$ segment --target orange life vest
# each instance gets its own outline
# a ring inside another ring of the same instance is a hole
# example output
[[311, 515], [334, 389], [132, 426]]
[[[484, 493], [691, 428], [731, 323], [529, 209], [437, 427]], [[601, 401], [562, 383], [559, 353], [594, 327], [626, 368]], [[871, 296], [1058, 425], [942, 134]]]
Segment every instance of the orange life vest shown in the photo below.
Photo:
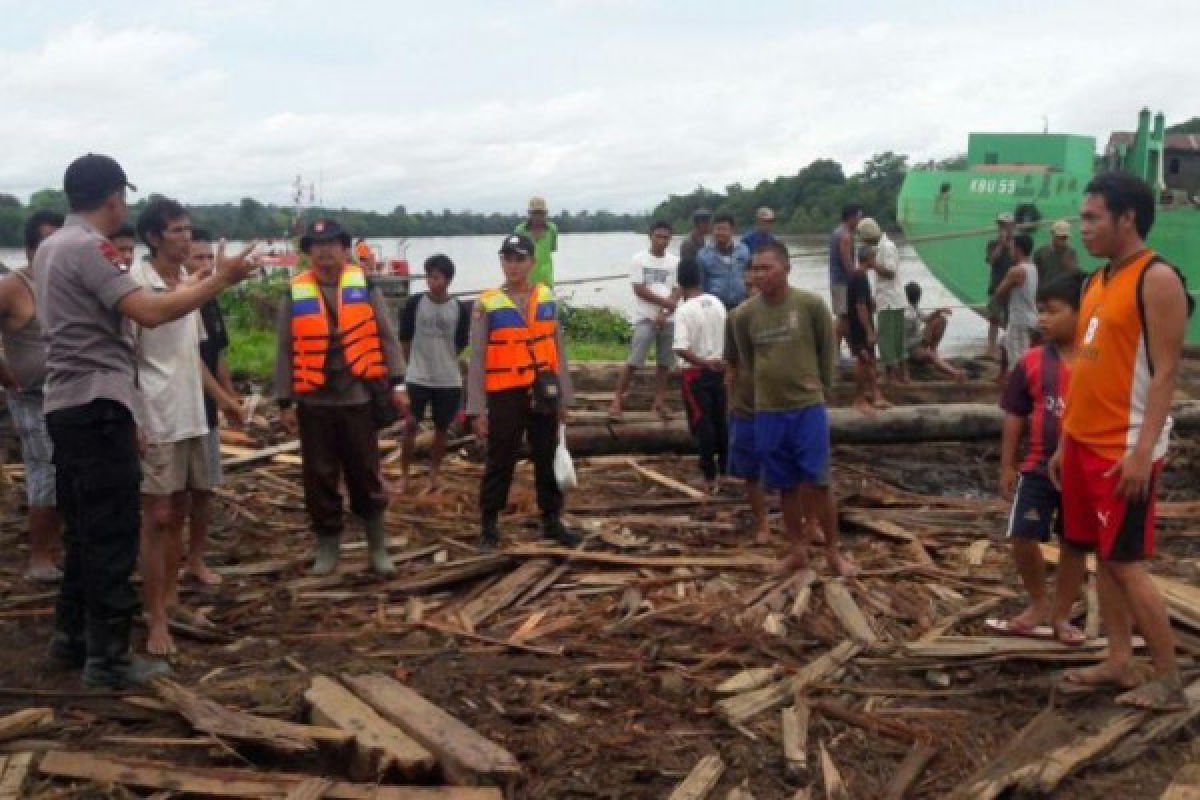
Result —
[[557, 327], [556, 302], [550, 290], [542, 284], [536, 284], [531, 291], [528, 306], [523, 315], [506, 293], [498, 289], [486, 290], [478, 299], [487, 317], [488, 337], [484, 360], [485, 372], [485, 391], [490, 392], [527, 387], [533, 384], [537, 372], [545, 370], [559, 373], [559, 361], [556, 341]]
[[333, 347], [341, 347], [347, 368], [353, 376], [365, 381], [379, 380], [387, 376], [387, 370], [365, 273], [359, 268], [348, 264], [343, 267], [338, 287], [337, 330], [331, 330], [330, 317], [315, 276], [311, 270], [298, 274], [291, 282], [291, 320], [293, 391], [297, 394], [311, 393], [323, 386], [326, 380], [325, 366], [328, 354]]

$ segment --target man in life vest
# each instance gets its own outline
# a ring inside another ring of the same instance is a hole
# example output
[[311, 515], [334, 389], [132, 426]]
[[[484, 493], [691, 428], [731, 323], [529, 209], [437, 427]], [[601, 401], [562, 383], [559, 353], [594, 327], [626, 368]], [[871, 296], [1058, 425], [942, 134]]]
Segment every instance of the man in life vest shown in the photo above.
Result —
[[337, 568], [344, 514], [338, 482], [344, 477], [352, 513], [364, 520], [370, 569], [383, 576], [395, 573], [387, 552], [383, 515], [387, 502], [382, 480], [373, 399], [385, 391], [401, 417], [407, 415], [408, 401], [403, 382], [404, 359], [388, 317], [381, 291], [370, 286], [363, 270], [349, 259], [351, 238], [334, 219], [319, 218], [311, 222], [300, 242], [300, 250], [309, 256], [312, 268], [294, 276], [279, 315], [275, 386], [284, 426], [300, 436], [305, 504], [317, 541], [313, 575], [328, 575]]
[[565, 423], [572, 393], [555, 298], [547, 285], [528, 281], [534, 265], [535, 245], [526, 235], [513, 234], [505, 238], [499, 251], [505, 278], [503, 287], [484, 291], [476, 301], [471, 320], [467, 407], [476, 437], [486, 443], [486, 462], [480, 497], [482, 519], [481, 550], [490, 550], [499, 543], [498, 516], [506, 505], [521, 442], [527, 436], [534, 466], [537, 502], [542, 515], [542, 535], [573, 547], [580, 537], [562, 524], [563, 494], [554, 478], [553, 462], [561, 423]]

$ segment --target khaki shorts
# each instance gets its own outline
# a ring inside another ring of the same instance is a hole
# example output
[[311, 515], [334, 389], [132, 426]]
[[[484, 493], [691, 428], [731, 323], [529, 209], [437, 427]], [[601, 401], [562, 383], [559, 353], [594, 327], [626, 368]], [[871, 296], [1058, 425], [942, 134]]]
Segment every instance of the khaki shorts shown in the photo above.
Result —
[[141, 460], [142, 477], [141, 492], [148, 495], [166, 495], [189, 489], [212, 490], [212, 484], [206, 454], [206, 435], [169, 443], [149, 444]]

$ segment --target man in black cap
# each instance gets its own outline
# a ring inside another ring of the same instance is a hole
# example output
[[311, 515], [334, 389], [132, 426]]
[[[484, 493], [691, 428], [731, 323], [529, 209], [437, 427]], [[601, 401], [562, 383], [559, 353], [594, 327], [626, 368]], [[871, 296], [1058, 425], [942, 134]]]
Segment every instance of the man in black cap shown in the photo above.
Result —
[[310, 223], [300, 241], [300, 250], [310, 257], [311, 269], [296, 275], [291, 281], [289, 302], [281, 304], [277, 332], [278, 345], [274, 384], [284, 426], [300, 436], [305, 504], [317, 541], [313, 575], [329, 575], [338, 566], [343, 525], [343, 503], [338, 486], [344, 476], [352, 512], [364, 521], [370, 569], [384, 577], [395, 572], [386, 548], [384, 517], [387, 501], [381, 474], [375, 405], [383, 394], [401, 416], [407, 416], [408, 400], [404, 385], [404, 358], [388, 316], [382, 292], [369, 284], [364, 270], [350, 259], [351, 238], [335, 219], [317, 218]]
[[41, 243], [34, 260], [35, 296], [47, 339], [44, 409], [54, 451], [58, 507], [64, 523], [64, 571], [50, 649], [51, 658], [72, 666], [83, 666], [83, 681], [87, 686], [117, 688], [144, 683], [167, 670], [165, 663], [145, 661], [130, 655], [130, 634], [139, 603], [129, 578], [138, 556], [140, 504], [139, 454], [134, 420], [135, 356], [128, 321], [150, 328], [178, 319], [247, 276], [256, 266], [249, 258], [253, 244], [232, 259], [220, 254], [211, 275], [172, 292], [152, 292], [135, 283], [109, 237], [121, 227], [126, 215], [125, 189], [134, 188], [117, 162], [107, 156], [90, 154], [75, 160], [65, 172], [64, 187], [71, 212], [63, 228]]
[[712, 229], [713, 213], [707, 209], [702, 208], [696, 210], [692, 216], [693, 228], [689, 235], [683, 241], [680, 248], [680, 262], [694, 260], [699, 253], [708, 243], [708, 239]]
[[534, 466], [537, 502], [542, 515], [543, 536], [574, 547], [580, 536], [564, 527], [560, 517], [564, 503], [552, 466], [561, 424], [565, 424], [572, 391], [554, 295], [544, 284], [530, 284], [529, 276], [534, 264], [535, 244], [523, 234], [506, 236], [499, 251], [505, 278], [504, 286], [483, 292], [475, 303], [470, 332], [471, 359], [468, 372], [467, 416], [471, 418], [476, 437], [487, 442], [485, 473], [482, 480], [480, 500], [482, 519], [481, 550], [493, 549], [499, 542], [498, 515], [505, 508], [522, 439], [527, 437]]

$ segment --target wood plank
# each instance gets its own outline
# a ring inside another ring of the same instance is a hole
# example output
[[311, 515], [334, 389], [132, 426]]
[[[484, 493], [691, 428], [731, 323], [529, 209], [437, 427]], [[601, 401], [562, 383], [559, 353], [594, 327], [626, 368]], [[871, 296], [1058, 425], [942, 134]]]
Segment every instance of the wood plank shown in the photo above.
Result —
[[[1151, 716], [1151, 712], [1125, 709], [1107, 709], [1096, 717], [1095, 727], [1090, 726], [1076, 732], [1075, 736], [1056, 747], [1046, 749], [1036, 769], [1025, 775], [1018, 782], [1019, 787], [1051, 795], [1064, 779], [1113, 747], [1118, 741], [1137, 728]], [[1089, 734], [1086, 730], [1095, 730]]]
[[917, 781], [938, 752], [936, 748], [926, 743], [916, 743], [903, 760], [884, 791], [884, 800], [905, 800], [911, 788]]
[[334, 781], [324, 778], [311, 778], [295, 786], [286, 796], [286, 800], [319, 800], [326, 796], [326, 792], [332, 787]]
[[663, 474], [654, 469], [642, 466], [635, 459], [629, 458], [626, 463], [641, 475], [695, 500], [703, 501], [709, 496], [704, 492]]
[[879, 639], [844, 583], [839, 580], [830, 580], [823, 583], [824, 595], [826, 601], [848, 635], [861, 644], [871, 647], [879, 644]]
[[674, 789], [669, 796], [668, 800], [704, 800], [716, 786], [725, 770], [725, 765], [719, 755], [706, 755], [698, 761], [685, 780]]
[[154, 689], [160, 698], [189, 721], [196, 730], [224, 738], [253, 743], [286, 754], [316, 754], [315, 740], [283, 731], [264, 718], [227, 708], [166, 678], [155, 680]]
[[809, 768], [807, 756], [807, 746], [810, 712], [808, 704], [798, 699], [795, 705], [784, 708], [781, 712], [781, 728], [783, 749], [788, 772], [795, 780], [807, 781], [809, 777]]
[[826, 800], [850, 800], [850, 795], [838, 770], [835, 763], [826, 748], [825, 743], [821, 742], [819, 746], [819, 755], [824, 792]]
[[949, 796], [954, 800], [994, 800], [1027, 775], [1036, 771], [1038, 763], [1046, 752], [1053, 749], [1063, 742], [1069, 742], [1077, 736], [1075, 728], [1067, 722], [1061, 714], [1053, 709], [1047, 709], [1036, 716], [1023, 728], [1015, 734], [1001, 750], [956, 788]]
[[810, 684], [823, 680], [859, 653], [862, 647], [854, 642], [843, 641], [802, 668], [794, 675], [762, 688], [725, 698], [717, 702], [717, 709], [732, 722], [739, 725], [758, 714], [778, 707]]
[[1184, 766], [1176, 773], [1171, 783], [1160, 796], [1160, 800], [1200, 800], [1200, 763], [1193, 763]]
[[413, 690], [385, 675], [370, 674], [358, 676], [342, 676], [343, 682], [388, 721], [397, 726], [431, 752], [442, 766], [447, 778], [458, 784], [474, 784], [482, 780], [510, 781], [522, 772], [515, 757], [501, 746], [484, 737]]
[[908, 742], [914, 742], [925, 731], [916, 730], [910, 725], [899, 720], [888, 719], [846, 707], [842, 704], [829, 699], [819, 699], [812, 702], [813, 709], [820, 712], [823, 716], [835, 718], [871, 732]]
[[[42, 758], [38, 768], [40, 773], [50, 776], [152, 789], [167, 789], [176, 793], [226, 798], [286, 798], [289, 792], [313, 777], [309, 775], [282, 773], [266, 773], [245, 769], [222, 767], [197, 768], [166, 762], [135, 758], [107, 756], [71, 751], [50, 751]], [[324, 791], [323, 797], [335, 800], [503, 800], [503, 792], [495, 788], [385, 786], [336, 782]]]
[[775, 565], [777, 560], [757, 555], [725, 556], [639, 556], [585, 551], [551, 546], [525, 545], [506, 549], [504, 554], [522, 557], [533, 557], [544, 556], [564, 558], [569, 561], [575, 561], [655, 568], [695, 567], [719, 569], [766, 569]]
[[0, 800], [22, 800], [25, 796], [22, 789], [33, 762], [33, 752], [21, 752], [7, 755], [0, 755]]
[[[1018, 657], [1028, 655], [1052, 655], [1056, 654], [1099, 657], [1107, 646], [1107, 638], [1098, 638], [1078, 646], [1068, 646], [1052, 640], [1021, 639], [1017, 637], [959, 636], [940, 636], [935, 639], [905, 643], [902, 648], [909, 656], [937, 659], [972, 658], [987, 656], [1003, 656]], [[1134, 637], [1134, 647], [1144, 647], [1144, 641], [1139, 637]]]
[[52, 708], [39, 707], [35, 708], [25, 709], [0, 717], [0, 742], [24, 737], [48, 727], [53, 721], [54, 713]]
[[547, 559], [533, 559], [523, 563], [487, 590], [457, 609], [457, 615], [468, 629], [472, 630], [512, 604], [524, 592], [543, 577], [555, 564]]
[[222, 466], [226, 469], [231, 469], [269, 459], [278, 454], [297, 452], [300, 448], [300, 443], [298, 439], [261, 449], [246, 455], [222, 460]]
[[346, 688], [325, 676], [319, 675], [314, 677], [305, 697], [311, 707], [313, 721], [320, 725], [339, 728], [351, 734], [354, 740], [354, 753], [351, 759], [351, 778], [357, 780], [377, 779], [393, 767], [409, 778], [427, 775], [437, 766], [433, 755], [404, 732], [393, 726]]

